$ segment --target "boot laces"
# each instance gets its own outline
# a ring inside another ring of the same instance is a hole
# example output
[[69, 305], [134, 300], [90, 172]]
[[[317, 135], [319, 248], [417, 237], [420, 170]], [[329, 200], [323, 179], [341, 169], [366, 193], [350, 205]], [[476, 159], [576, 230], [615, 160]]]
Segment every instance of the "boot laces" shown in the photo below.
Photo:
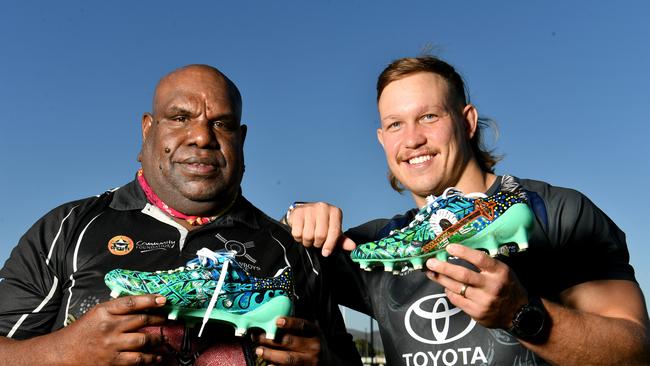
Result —
[[209, 264], [209, 259], [217, 263], [219, 262], [218, 256], [225, 256], [225, 258], [222, 266], [217, 284], [203, 317], [202, 324], [198, 336], [201, 337], [202, 333], [212, 311], [221, 292], [229, 266], [230, 261], [233, 260], [236, 252], [232, 251], [228, 251], [224, 253], [216, 253], [206, 248], [202, 248], [197, 253], [200, 263], [205, 266]]
[[476, 192], [465, 194], [460, 190], [454, 187], [449, 187], [443, 191], [441, 196], [430, 195], [426, 197], [426, 203], [415, 216], [413, 221], [411, 221], [407, 227], [400, 229], [401, 233], [423, 222], [431, 214], [433, 210], [441, 207], [441, 202], [455, 196], [473, 199], [484, 198], [488, 197], [484, 193]]

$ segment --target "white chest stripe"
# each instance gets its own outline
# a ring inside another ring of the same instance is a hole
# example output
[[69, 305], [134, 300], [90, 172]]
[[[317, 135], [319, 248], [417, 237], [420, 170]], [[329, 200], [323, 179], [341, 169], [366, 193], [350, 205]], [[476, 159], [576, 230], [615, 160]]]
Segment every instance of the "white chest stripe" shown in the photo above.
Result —
[[310, 254], [309, 251], [306, 251], [307, 257], [309, 258], [312, 269], [313, 272], [317, 275], [319, 275], [319, 273], [315, 268], [313, 263], [313, 259], [312, 259]]
[[271, 234], [271, 237], [280, 245], [283, 250], [285, 263], [287, 264], [287, 266], [291, 267], [291, 265], [289, 261], [288, 260], [287, 256], [286, 249], [282, 243], [276, 238]]
[[[291, 267], [291, 265], [288, 260], [285, 246], [276, 238], [271, 234], [271, 237], [282, 247], [284, 254], [284, 258], [287, 265], [287, 266]], [[319, 275], [318, 271], [314, 268], [313, 261], [308, 251], [306, 251], [306, 253], [310, 261], [311, 267], [312, 267], [312, 271], [317, 275]]]
[[72, 297], [72, 290], [75, 284], [74, 274], [75, 274], [78, 268], [78, 254], [80, 246], [86, 231], [91, 224], [92, 224], [95, 219], [101, 215], [101, 212], [91, 220], [84, 228], [80, 234], [76, 244], [74, 253], [73, 258], [73, 273], [70, 275], [71, 285], [68, 289], [69, 294], [66, 307], [66, 311], [63, 325], [66, 326], [69, 313], [70, 302]]
[[[55, 275], [52, 286], [48, 294], [39, 305], [39, 306], [32, 311], [32, 314], [39, 313], [42, 309], [50, 300], [54, 295], [58, 286], [58, 279]], [[6, 336], [11, 339], [14, 334], [19, 328], [28, 316], [30, 314], [23, 314], [16, 324], [12, 328], [10, 332]]]

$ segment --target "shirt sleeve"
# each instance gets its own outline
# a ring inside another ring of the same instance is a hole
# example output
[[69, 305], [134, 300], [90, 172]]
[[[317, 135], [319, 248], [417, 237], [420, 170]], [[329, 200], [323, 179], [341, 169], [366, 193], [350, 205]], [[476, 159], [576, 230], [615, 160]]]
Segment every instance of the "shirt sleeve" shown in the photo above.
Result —
[[317, 290], [320, 294], [318, 301], [320, 309], [317, 310], [318, 318], [318, 323], [321, 330], [323, 339], [321, 353], [321, 363], [327, 365], [362, 365], [361, 360], [353, 340], [353, 337], [348, 333], [338, 305], [333, 296], [333, 289], [338, 285], [329, 275], [329, 270], [321, 271], [319, 276], [320, 280], [318, 285], [319, 289]]
[[294, 242], [289, 232], [285, 228], [277, 231], [275, 236], [288, 243], [286, 255], [290, 258], [294, 258], [292, 262], [296, 298], [294, 300], [295, 317], [305, 319], [318, 325], [321, 348], [320, 357], [320, 365], [350, 365], [361, 366], [361, 360], [352, 337], [347, 331], [340, 309], [333, 296], [333, 290], [338, 284], [332, 281], [330, 269], [323, 266], [323, 258], [315, 248], [305, 248], [300, 244]]
[[317, 251], [309, 249], [304, 252], [311, 257], [313, 267], [311, 272], [314, 276], [309, 276], [308, 284], [312, 307], [314, 310], [317, 324], [321, 331], [321, 364], [326, 365], [361, 365], [361, 359], [353, 341], [352, 336], [348, 333], [338, 305], [333, 296], [333, 291], [338, 284], [334, 282], [329, 268], [322, 266], [320, 262], [323, 258], [318, 255]]
[[51, 332], [60, 308], [62, 281], [66, 280], [57, 274], [57, 263], [52, 257], [56, 246], [64, 242], [77, 206], [73, 205], [64, 205], [50, 212], [35, 224], [23, 235], [0, 271], [0, 335], [17, 339], [24, 339]]
[[[529, 259], [519, 266], [522, 277], [530, 277], [536, 281], [538, 287], [550, 294], [558, 294], [564, 290], [584, 282], [599, 280], [635, 280], [633, 267], [629, 264], [629, 255], [625, 235], [612, 220], [589, 199], [584, 195], [576, 190], [552, 186], [535, 181], [524, 181], [540, 196], [545, 210], [537, 211], [538, 221], [528, 252], [521, 255]], [[544, 218], [539, 218], [539, 212], [544, 212]]]
[[563, 285], [567, 288], [580, 283], [595, 280], [620, 279], [635, 281], [634, 271], [629, 262], [629, 253], [627, 247], [625, 235], [611, 219], [583, 194], [568, 189], [565, 195], [552, 203], [558, 205], [555, 216], [549, 218], [551, 223], [558, 229], [551, 233], [560, 247], [560, 252], [564, 254], [560, 260], [568, 270], [571, 275], [565, 277]]

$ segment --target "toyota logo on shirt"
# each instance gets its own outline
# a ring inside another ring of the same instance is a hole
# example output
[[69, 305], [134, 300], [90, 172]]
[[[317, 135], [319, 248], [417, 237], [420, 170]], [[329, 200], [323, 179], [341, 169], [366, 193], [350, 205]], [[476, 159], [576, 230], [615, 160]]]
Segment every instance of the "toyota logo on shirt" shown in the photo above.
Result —
[[[405, 315], [404, 321], [406, 329], [411, 337], [423, 343], [430, 344], [446, 344], [457, 340], [468, 334], [476, 325], [476, 321], [472, 319], [464, 313], [458, 308], [451, 305], [444, 294], [436, 294], [423, 297], [413, 303], [408, 309]], [[454, 321], [452, 328], [451, 326], [452, 320]]]

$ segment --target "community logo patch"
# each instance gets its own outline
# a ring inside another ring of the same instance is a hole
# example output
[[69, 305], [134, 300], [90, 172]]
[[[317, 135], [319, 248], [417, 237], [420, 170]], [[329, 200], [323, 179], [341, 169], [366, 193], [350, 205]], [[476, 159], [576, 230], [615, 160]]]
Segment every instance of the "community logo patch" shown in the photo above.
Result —
[[126, 236], [119, 235], [110, 239], [108, 243], [108, 250], [114, 255], [119, 255], [119, 256], [128, 254], [132, 251], [134, 247], [134, 243], [132, 239]]
[[166, 251], [167, 249], [171, 249], [175, 247], [176, 241], [174, 240], [170, 240], [154, 242], [149, 242], [140, 240], [135, 243], [135, 248], [141, 252], [141, 253], [145, 253], [153, 251], [160, 251], [158, 250]]

